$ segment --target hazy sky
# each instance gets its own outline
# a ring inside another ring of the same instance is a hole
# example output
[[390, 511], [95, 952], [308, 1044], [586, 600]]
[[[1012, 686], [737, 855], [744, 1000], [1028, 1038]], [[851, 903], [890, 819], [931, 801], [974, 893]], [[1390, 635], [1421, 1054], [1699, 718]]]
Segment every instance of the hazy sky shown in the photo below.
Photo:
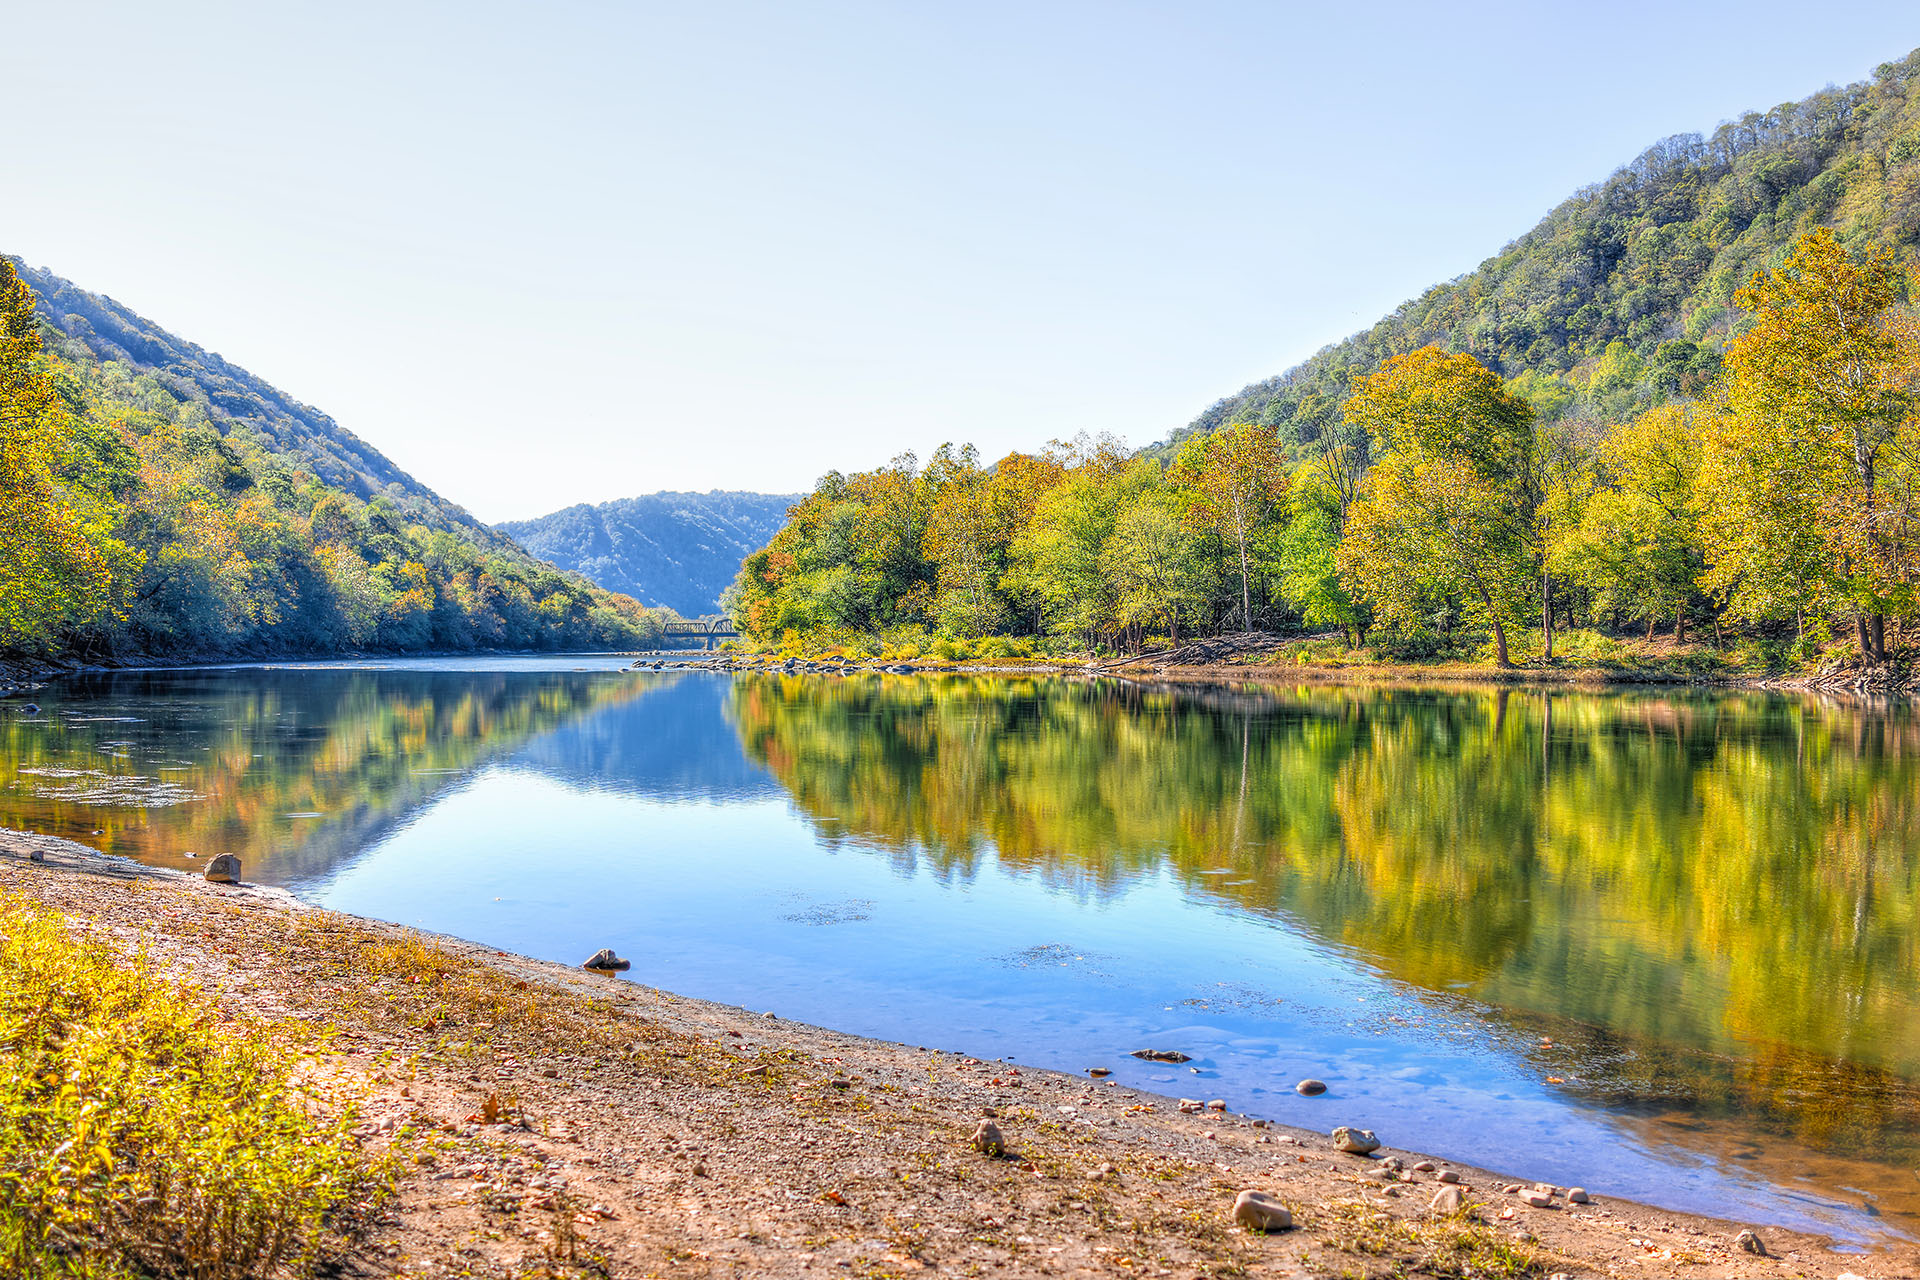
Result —
[[1905, 3], [1200, 4], [366, 4], [1, 3], [12, 121], [0, 169], [0, 247], [114, 298], [319, 407], [483, 519], [504, 519], [664, 488], [802, 490], [825, 470], [872, 467], [901, 449], [972, 440], [990, 457], [1089, 428], [1146, 444], [1209, 404], [1359, 328], [1425, 286], [1472, 268], [1580, 185], [1600, 179], [1656, 139], [1851, 81], [1920, 44], [1920, 5]]

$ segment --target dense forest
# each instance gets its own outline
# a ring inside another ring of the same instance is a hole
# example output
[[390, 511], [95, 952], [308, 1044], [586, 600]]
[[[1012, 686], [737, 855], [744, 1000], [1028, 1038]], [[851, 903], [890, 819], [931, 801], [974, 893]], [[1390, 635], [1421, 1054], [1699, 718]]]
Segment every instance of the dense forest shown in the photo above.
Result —
[[767, 547], [747, 560], [729, 603], [742, 630], [763, 643], [923, 646], [991, 654], [1039, 646], [1126, 648], [1195, 631], [1253, 628], [1335, 630], [1396, 656], [1555, 657], [1556, 632], [1578, 627], [1584, 647], [1626, 628], [1708, 628], [1771, 664], [1808, 656], [1839, 635], [1879, 661], [1920, 615], [1914, 584], [1920, 565], [1920, 353], [1909, 280], [1920, 229], [1920, 51], [1861, 84], [1723, 127], [1712, 140], [1672, 140], [1563, 207], [1474, 276], [1423, 296], [1371, 331], [1216, 409], [1167, 444], [1131, 456], [1115, 439], [1085, 437], [987, 466], [969, 449], [944, 448], [923, 467], [910, 454], [868, 474], [827, 476]]
[[579, 504], [536, 519], [503, 523], [497, 527], [532, 553], [564, 569], [580, 573], [598, 585], [690, 617], [713, 613], [746, 555], [765, 544], [783, 523], [788, 508], [800, 495], [715, 490], [706, 493], [662, 492], [593, 505]]
[[1528, 232], [1465, 277], [1426, 290], [1362, 333], [1330, 346], [1297, 367], [1213, 404], [1159, 449], [1169, 457], [1185, 438], [1237, 422], [1270, 424], [1304, 448], [1337, 423], [1352, 380], [1426, 344], [1472, 355], [1509, 380], [1542, 417], [1619, 421], [1647, 407], [1697, 396], [1710, 383], [1742, 315], [1734, 296], [1755, 271], [1774, 265], [1793, 239], [1816, 226], [1831, 226], [1848, 244], [1920, 245], [1920, 50], [1878, 68], [1874, 78], [1723, 124], [1709, 138], [1690, 133], [1665, 139], [1597, 185], [1578, 191]]
[[48, 292], [39, 301], [12, 261], [0, 257], [0, 655], [109, 658], [426, 649], [635, 647], [659, 637], [662, 615], [545, 564], [420, 485], [327, 418], [213, 356], [172, 337], [114, 304], [43, 273], [30, 273]]

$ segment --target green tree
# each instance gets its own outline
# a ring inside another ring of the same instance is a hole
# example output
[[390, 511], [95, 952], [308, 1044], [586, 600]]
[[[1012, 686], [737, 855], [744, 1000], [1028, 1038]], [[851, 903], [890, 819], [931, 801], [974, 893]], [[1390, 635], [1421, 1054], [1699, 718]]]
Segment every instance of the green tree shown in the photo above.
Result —
[[1506, 624], [1520, 614], [1536, 564], [1537, 467], [1532, 411], [1505, 390], [1499, 378], [1474, 358], [1427, 347], [1393, 360], [1358, 384], [1345, 412], [1371, 431], [1379, 446], [1378, 459], [1351, 514], [1340, 554], [1341, 571], [1384, 620], [1418, 625], [1438, 590], [1456, 594], [1493, 633], [1498, 665], [1511, 666]]
[[1219, 534], [1236, 552], [1243, 629], [1254, 629], [1251, 599], [1252, 547], [1279, 510], [1288, 480], [1275, 426], [1241, 422], [1207, 436], [1194, 438], [1183, 448], [1172, 470], [1173, 479], [1189, 496], [1189, 509], [1199, 526]]

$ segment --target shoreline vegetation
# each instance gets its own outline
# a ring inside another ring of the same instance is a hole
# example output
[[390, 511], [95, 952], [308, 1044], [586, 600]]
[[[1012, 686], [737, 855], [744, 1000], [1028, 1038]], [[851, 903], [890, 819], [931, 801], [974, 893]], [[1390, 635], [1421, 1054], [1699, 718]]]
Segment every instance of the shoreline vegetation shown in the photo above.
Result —
[[[1325, 1133], [1295, 1130], [1084, 1077], [851, 1036], [300, 904], [282, 892], [155, 871], [57, 838], [0, 830], [0, 898], [12, 963], [78, 954], [116, 990], [132, 974], [220, 1053], [252, 1052], [255, 1071], [298, 1088], [306, 1107], [287, 1129], [333, 1167], [337, 1189], [286, 1231], [283, 1256], [345, 1274], [528, 1276], [981, 1274], [1424, 1276], [1834, 1276], [1920, 1264], [1904, 1244], [1867, 1256], [1836, 1254], [1818, 1237], [1630, 1204], [1591, 1188], [1593, 1203], [1528, 1204], [1528, 1183], [1386, 1146], [1368, 1156], [1340, 1152]], [[88, 1189], [90, 1220], [121, 1232], [85, 1231], [65, 1208], [9, 1206], [8, 1215], [41, 1238], [51, 1275], [114, 1277], [170, 1227], [163, 1213], [134, 1214], [111, 1141], [98, 1147], [99, 1167], [73, 1168], [63, 1115], [23, 1124], [17, 1112], [5, 1137], [12, 1170], [55, 1171]], [[0, 1052], [49, 1088], [78, 1054], [109, 1073], [122, 1046], [78, 1018], [38, 1037], [10, 1037]], [[1292, 1229], [1261, 1234], [1234, 1223], [1241, 1190], [1268, 1191], [1291, 1211]], [[268, 1175], [243, 1137], [226, 1151], [235, 1171], [214, 1198], [240, 1202]], [[218, 1275], [266, 1274], [262, 1255], [228, 1254]], [[142, 1176], [197, 1185], [163, 1150]], [[1328, 1126], [1367, 1122], [1340, 1109], [1337, 1080], [1328, 1098]], [[1005, 1150], [975, 1149], [982, 1119], [997, 1125]], [[1771, 1256], [1748, 1253], [1737, 1237], [1751, 1228]]]
[[1310, 424], [1235, 419], [1172, 447], [1133, 453], [1112, 437], [1086, 435], [987, 464], [972, 447], [941, 446], [924, 465], [907, 453], [870, 472], [826, 475], [765, 548], [746, 559], [725, 603], [741, 635], [756, 649], [874, 659], [1034, 659], [1089, 653], [1118, 666], [1140, 652], [1199, 650], [1244, 633], [1327, 634], [1295, 661], [1477, 669], [1627, 666], [1671, 633], [1659, 667], [1706, 675], [1801, 677], [1874, 692], [1905, 686], [1920, 610], [1920, 328], [1911, 263], [1889, 248], [1845, 243], [1828, 227], [1813, 227], [1731, 295], [1727, 329], [1702, 376], [1617, 416], [1599, 400], [1539, 395], [1541, 369], [1494, 361], [1436, 339], [1354, 370], [1344, 396], [1326, 401]]

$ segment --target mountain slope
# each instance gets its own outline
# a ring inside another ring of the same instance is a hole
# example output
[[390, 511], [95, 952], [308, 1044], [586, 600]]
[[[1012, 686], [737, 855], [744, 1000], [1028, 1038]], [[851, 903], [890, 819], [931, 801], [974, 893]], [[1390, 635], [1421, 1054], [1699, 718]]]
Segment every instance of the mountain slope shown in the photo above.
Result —
[[787, 509], [802, 496], [714, 490], [707, 493], [663, 492], [595, 505], [580, 504], [533, 520], [503, 523], [498, 528], [535, 554], [564, 569], [579, 572], [603, 588], [628, 594], [647, 604], [667, 607], [689, 617], [716, 611], [720, 594], [733, 580], [744, 558], [767, 542], [786, 520]]
[[118, 363], [147, 376], [181, 402], [196, 404], [225, 435], [238, 425], [256, 430], [271, 451], [301, 456], [320, 479], [365, 501], [384, 494], [415, 519], [433, 528], [463, 527], [489, 546], [505, 547], [507, 542], [460, 507], [439, 496], [323, 412], [292, 398], [252, 373], [165, 330], [107, 296], [90, 292], [51, 272], [13, 259], [17, 272], [36, 294], [36, 311], [68, 339], [83, 344], [95, 361]]
[[0, 256], [0, 656], [192, 657], [484, 648], [631, 648], [656, 641], [664, 622], [659, 613], [549, 566], [426, 487], [325, 415], [104, 297]]
[[1731, 297], [1757, 268], [1774, 264], [1798, 235], [1821, 225], [1834, 227], [1845, 241], [1892, 245], [1910, 257], [1920, 243], [1920, 50], [1878, 68], [1873, 79], [1730, 121], [1707, 138], [1693, 133], [1665, 139], [1599, 184], [1581, 190], [1472, 273], [1426, 291], [1363, 332], [1329, 346], [1298, 366], [1217, 401], [1155, 451], [1164, 453], [1185, 437], [1241, 420], [1277, 425], [1309, 443], [1336, 417], [1352, 378], [1429, 342], [1473, 354], [1511, 379], [1544, 415], [1615, 417], [1700, 390], [1717, 369], [1719, 353], [1738, 328]]

